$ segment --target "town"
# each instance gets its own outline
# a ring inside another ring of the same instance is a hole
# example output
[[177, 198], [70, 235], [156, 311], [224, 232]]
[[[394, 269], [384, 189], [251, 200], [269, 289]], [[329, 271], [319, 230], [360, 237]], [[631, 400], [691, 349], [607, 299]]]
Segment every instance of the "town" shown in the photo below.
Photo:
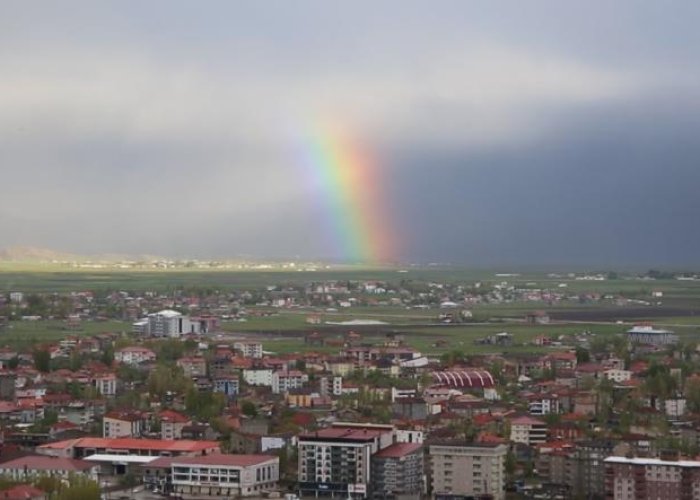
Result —
[[214, 497], [455, 499], [556, 498], [684, 498], [700, 487], [700, 337], [690, 310], [680, 311], [689, 290], [698, 293], [693, 273], [660, 276], [654, 272], [621, 276], [616, 273], [523, 275], [496, 274], [469, 282], [419, 278], [398, 271], [392, 280], [317, 279], [312, 271], [297, 280], [256, 287], [219, 289], [202, 283], [174, 289], [12, 290], [0, 297], [0, 419], [2, 431], [0, 498], [210, 498]]

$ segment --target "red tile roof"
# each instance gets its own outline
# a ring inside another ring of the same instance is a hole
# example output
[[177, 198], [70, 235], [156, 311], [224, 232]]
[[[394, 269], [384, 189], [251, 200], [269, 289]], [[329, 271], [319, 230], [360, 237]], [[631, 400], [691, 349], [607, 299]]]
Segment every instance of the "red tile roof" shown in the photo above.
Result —
[[214, 454], [196, 457], [161, 457], [143, 466], [146, 467], [167, 468], [174, 464], [191, 465], [209, 465], [245, 467], [265, 463], [272, 460], [277, 460], [277, 456], [259, 454], [255, 455], [221, 454]]
[[124, 438], [102, 438], [89, 437], [71, 440], [67, 440], [41, 445], [36, 449], [64, 449], [72, 447], [87, 448], [124, 449], [164, 451], [185, 452], [194, 452], [206, 450], [219, 447], [219, 443], [215, 441], [171, 440]]

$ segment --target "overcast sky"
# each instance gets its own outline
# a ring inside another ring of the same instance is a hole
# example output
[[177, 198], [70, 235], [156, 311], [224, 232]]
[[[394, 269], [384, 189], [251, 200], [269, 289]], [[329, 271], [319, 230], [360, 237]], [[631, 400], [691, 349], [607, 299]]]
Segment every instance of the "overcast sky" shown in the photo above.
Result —
[[306, 178], [301, 151], [323, 124], [339, 125], [373, 153], [385, 184], [382, 188], [399, 241], [397, 258], [408, 261], [438, 261], [477, 265], [681, 266], [700, 264], [700, 140], [700, 2], [690, 1], [385, 1], [53, 1], [2, 0], [0, 14], [0, 246], [31, 245], [84, 253], [143, 253], [178, 256], [344, 257], [328, 244], [317, 199], [321, 195]]

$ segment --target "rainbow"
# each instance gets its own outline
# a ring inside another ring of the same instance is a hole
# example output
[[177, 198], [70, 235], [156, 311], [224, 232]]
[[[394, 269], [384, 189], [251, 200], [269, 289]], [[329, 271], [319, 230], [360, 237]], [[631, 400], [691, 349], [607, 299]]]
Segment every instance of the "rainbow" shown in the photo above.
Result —
[[334, 251], [333, 257], [347, 261], [362, 263], [379, 263], [394, 260], [396, 247], [392, 231], [386, 197], [381, 190], [385, 184], [381, 176], [381, 171], [367, 151], [350, 141], [347, 136], [325, 127], [322, 133], [314, 134], [311, 140], [307, 164], [310, 172], [313, 197], [319, 201], [318, 211], [323, 215], [326, 228], [325, 235]]

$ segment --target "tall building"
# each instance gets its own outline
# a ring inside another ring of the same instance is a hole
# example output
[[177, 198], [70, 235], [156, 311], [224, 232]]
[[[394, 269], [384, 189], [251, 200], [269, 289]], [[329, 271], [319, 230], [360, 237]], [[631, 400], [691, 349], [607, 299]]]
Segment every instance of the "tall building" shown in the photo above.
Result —
[[147, 315], [147, 319], [134, 323], [135, 332], [154, 337], [178, 337], [189, 334], [200, 334], [204, 331], [200, 322], [191, 320], [189, 317], [173, 310], [164, 310]]
[[520, 443], [528, 445], [540, 444], [546, 442], [547, 438], [547, 426], [545, 422], [541, 420], [527, 416], [523, 416], [512, 419], [510, 423], [511, 427], [510, 440], [516, 443]]
[[326, 495], [345, 498], [352, 497], [364, 498], [369, 494], [371, 479], [371, 458], [375, 453], [393, 445], [394, 426], [382, 425], [337, 423], [333, 427], [322, 429], [312, 433], [300, 435], [298, 439], [298, 463], [299, 491], [301, 495]]
[[444, 499], [457, 497], [484, 496], [489, 496], [497, 500], [505, 499], [505, 459], [509, 448], [504, 444], [485, 444], [460, 441], [431, 442], [428, 447], [429, 474], [428, 491], [433, 498]]
[[606, 497], [616, 500], [632, 500], [644, 498], [651, 498], [658, 500], [700, 499], [700, 461], [678, 460], [666, 460], [651, 458], [630, 458], [618, 456], [612, 456], [605, 459], [606, 471]]
[[422, 443], [397, 443], [380, 450], [371, 457], [371, 494], [372, 498], [391, 499], [419, 499], [423, 491], [424, 465]]

